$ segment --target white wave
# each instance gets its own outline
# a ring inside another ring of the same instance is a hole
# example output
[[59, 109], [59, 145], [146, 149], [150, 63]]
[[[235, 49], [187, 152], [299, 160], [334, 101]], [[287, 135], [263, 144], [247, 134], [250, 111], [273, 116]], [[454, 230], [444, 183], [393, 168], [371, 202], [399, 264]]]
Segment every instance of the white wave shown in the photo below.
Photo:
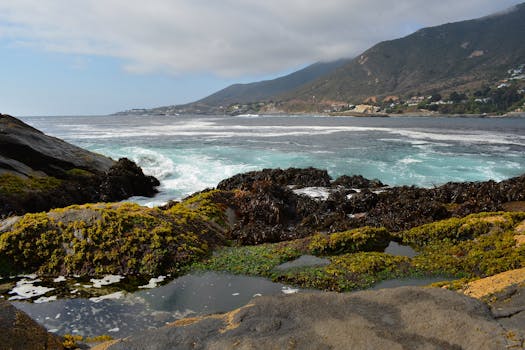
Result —
[[161, 184], [161, 190], [176, 190], [183, 196], [188, 195], [202, 189], [214, 187], [222, 180], [230, 177], [236, 174], [257, 169], [256, 167], [244, 164], [229, 164], [206, 155], [196, 154], [180, 155], [176, 157], [176, 162], [175, 169], [176, 177], [164, 180]]
[[152, 150], [139, 147], [132, 147], [122, 150], [126, 153], [130, 154], [130, 158], [140, 166], [146, 175], [151, 175], [160, 180], [164, 179], [173, 174], [175, 166], [173, 161], [168, 157], [157, 151]]
[[327, 200], [331, 192], [329, 188], [321, 187], [305, 187], [307, 188], [296, 189], [292, 191], [296, 194], [303, 195], [316, 199]]
[[409, 157], [407, 157], [400, 160], [399, 159], [399, 163], [401, 163], [407, 165], [415, 163], [421, 163], [424, 161], [416, 159]]

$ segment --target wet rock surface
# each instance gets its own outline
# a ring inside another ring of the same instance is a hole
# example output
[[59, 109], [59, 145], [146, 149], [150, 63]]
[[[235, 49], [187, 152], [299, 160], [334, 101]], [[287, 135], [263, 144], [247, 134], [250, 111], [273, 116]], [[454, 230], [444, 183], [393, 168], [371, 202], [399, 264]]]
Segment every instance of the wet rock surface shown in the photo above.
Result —
[[330, 183], [331, 179], [327, 171], [314, 168], [308, 168], [304, 169], [296, 168], [290, 168], [285, 170], [281, 169], [266, 169], [259, 171], [254, 171], [236, 175], [222, 181], [218, 184], [217, 188], [221, 190], [231, 190], [235, 189], [246, 190], [250, 190], [254, 183], [262, 181], [270, 182], [280, 186], [292, 186], [296, 188], [311, 187], [330, 187]]
[[427, 289], [412, 287], [405, 287], [378, 291], [368, 291], [349, 294], [324, 293], [320, 294], [302, 294], [280, 297], [267, 297], [255, 298], [247, 305], [230, 313], [199, 318], [181, 320], [170, 326], [136, 335], [110, 344], [106, 348], [111, 350], [130, 349], [252, 349], [287, 348], [298, 349], [455, 349], [503, 349], [516, 343], [508, 339], [504, 329], [481, 302], [444, 289]]
[[[336, 232], [364, 226], [384, 227], [393, 232], [401, 231], [432, 222], [453, 217], [462, 217], [474, 213], [504, 210], [508, 203], [518, 203], [525, 200], [525, 175], [498, 182], [449, 183], [433, 188], [419, 188], [414, 186], [386, 187], [378, 180], [368, 180], [360, 176], [343, 176], [331, 183], [321, 170], [311, 168], [305, 169], [267, 170], [237, 175], [220, 183], [217, 188], [224, 191], [236, 191], [227, 205], [235, 210], [238, 220], [231, 237], [244, 244], [254, 244], [294, 239], [308, 236], [315, 232]], [[317, 184], [331, 188], [331, 193], [325, 201], [295, 193], [288, 187], [313, 186]]]
[[41, 326], [24, 313], [7, 302], [0, 300], [0, 349], [11, 350], [40, 350], [44, 349], [51, 350], [59, 350], [63, 348], [60, 338], [49, 333]]
[[104, 156], [90, 152], [56, 138], [48, 136], [13, 117], [0, 114], [0, 217], [48, 210], [52, 208], [91, 202], [108, 201], [118, 201], [134, 195], [150, 196], [156, 193], [155, 187], [159, 185], [159, 181], [150, 176], [145, 176], [136, 164], [124, 158], [117, 162]]

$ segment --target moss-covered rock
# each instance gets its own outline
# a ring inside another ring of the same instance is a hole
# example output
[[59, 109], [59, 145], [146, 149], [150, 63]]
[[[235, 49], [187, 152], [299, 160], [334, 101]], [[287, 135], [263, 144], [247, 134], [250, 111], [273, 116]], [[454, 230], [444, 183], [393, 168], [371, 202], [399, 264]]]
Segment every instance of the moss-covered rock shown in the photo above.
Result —
[[226, 229], [223, 210], [218, 204], [214, 204], [209, 200], [215, 193], [205, 193], [165, 210], [142, 207], [130, 203], [82, 205], [53, 210], [48, 213], [27, 214], [17, 221], [11, 230], [0, 235], [0, 254], [4, 261], [4, 268], [17, 272], [30, 272], [37, 271], [41, 274], [54, 275], [64, 275], [78, 274], [87, 276], [105, 274], [130, 274], [151, 275], [163, 273], [177, 273], [188, 264], [206, 256], [215, 245], [224, 242]]
[[365, 251], [383, 251], [388, 245], [391, 239], [389, 233], [386, 229], [382, 228], [363, 227], [357, 229], [335, 233], [329, 235], [323, 234], [317, 234], [312, 237], [309, 245], [309, 249], [313, 254], [320, 255], [338, 254]]
[[433, 242], [440, 242], [445, 241], [458, 242], [464, 240], [472, 239], [478, 236], [492, 232], [502, 232], [513, 228], [520, 222], [525, 219], [525, 213], [521, 212], [499, 212], [497, 213], [485, 213], [473, 214], [463, 218], [453, 218], [424, 225], [396, 234], [406, 244], [422, 247]]
[[[399, 233], [392, 234], [382, 228], [364, 228], [327, 235], [319, 234], [312, 237], [285, 242], [255, 246], [231, 247], [218, 250], [212, 257], [194, 266], [199, 269], [208, 269], [268, 277], [275, 281], [283, 282], [306, 288], [341, 291], [366, 288], [384, 279], [400, 277], [445, 276], [464, 278], [456, 284], [458, 289], [466, 282], [510, 270], [525, 267], [525, 246], [517, 244], [516, 233], [522, 230], [525, 213], [498, 213], [475, 214], [461, 219], [450, 219], [419, 227]], [[326, 266], [314, 267], [303, 267], [286, 270], [275, 269], [279, 264], [292, 260], [304, 254], [314, 254], [328, 256], [330, 264]], [[412, 258], [387, 254], [382, 252], [392, 236], [418, 249], [419, 255]]]

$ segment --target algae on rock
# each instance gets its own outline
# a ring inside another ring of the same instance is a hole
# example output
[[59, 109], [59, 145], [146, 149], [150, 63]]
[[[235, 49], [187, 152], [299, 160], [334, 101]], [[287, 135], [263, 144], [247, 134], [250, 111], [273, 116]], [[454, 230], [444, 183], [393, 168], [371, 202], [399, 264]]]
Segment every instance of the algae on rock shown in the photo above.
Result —
[[177, 205], [167, 210], [142, 207], [136, 204], [126, 203], [77, 205], [53, 210], [48, 213], [26, 214], [13, 226], [11, 230], [0, 235], [0, 254], [6, 264], [4, 268], [16, 272], [35, 272], [48, 275], [68, 275], [77, 274], [88, 276], [107, 274], [150, 275], [170, 273], [176, 274], [187, 265], [209, 254], [211, 248], [225, 240], [225, 221], [222, 217], [223, 209], [208, 199], [215, 193], [205, 193]]

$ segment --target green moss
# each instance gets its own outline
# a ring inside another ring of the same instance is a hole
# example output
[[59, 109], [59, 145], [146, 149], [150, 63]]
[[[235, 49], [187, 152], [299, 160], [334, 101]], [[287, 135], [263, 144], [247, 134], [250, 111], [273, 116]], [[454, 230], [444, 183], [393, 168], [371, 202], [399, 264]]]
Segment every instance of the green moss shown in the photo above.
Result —
[[130, 203], [77, 205], [44, 213], [25, 215], [14, 227], [11, 231], [0, 236], [0, 255], [13, 267], [22, 272], [32, 272], [36, 270], [41, 274], [66, 274], [99, 275], [108, 273], [151, 275], [168, 273], [177, 274], [187, 265], [208, 255], [212, 246], [223, 241], [222, 232], [205, 217], [203, 213], [209, 213], [209, 207], [205, 209], [195, 202], [165, 211], [155, 208], [146, 208]]
[[382, 280], [410, 274], [410, 259], [406, 257], [394, 256], [388, 254], [377, 252], [361, 252], [359, 253], [346, 254], [339, 256], [330, 258], [331, 262], [328, 266], [321, 267], [307, 268], [287, 271], [275, 276], [273, 280], [293, 284], [305, 288], [311, 288], [336, 291], [348, 291], [367, 288]]
[[313, 236], [309, 245], [309, 249], [313, 254], [320, 255], [337, 254], [353, 252], [378, 250], [381, 251], [387, 247], [390, 241], [390, 234], [386, 229], [382, 228], [363, 227], [356, 229], [328, 235], [322, 234], [317, 234]]
[[236, 274], [242, 274], [269, 277], [272, 275], [272, 270], [281, 263], [291, 260], [300, 256], [300, 252], [288, 246], [280, 244], [265, 244], [256, 246], [233, 247], [223, 248], [215, 252], [211, 258], [205, 261], [195, 264], [193, 268], [198, 269], [224, 271]]
[[455, 244], [451, 242], [437, 242], [426, 246], [421, 250], [421, 254], [413, 258], [412, 264], [416, 269], [429, 272], [451, 274], [471, 278], [480, 278], [490, 276], [502, 272], [523, 267], [525, 267], [525, 246], [517, 247], [514, 238], [514, 232], [511, 230], [504, 232], [492, 232], [478, 237], [472, 240], [462, 241]]
[[5, 195], [19, 195], [36, 191], [50, 191], [57, 188], [61, 185], [62, 181], [53, 177], [33, 177], [25, 178], [12, 174], [7, 173], [0, 175], [0, 194]]
[[[525, 246], [517, 247], [514, 238], [515, 232], [514, 228], [525, 219], [525, 213], [482, 213], [459, 219], [450, 219], [423, 226], [400, 234], [408, 243], [418, 243], [419, 255], [413, 258], [391, 255], [379, 252], [369, 252], [359, 251], [373, 248], [382, 249], [385, 245], [381, 239], [391, 237], [384, 229], [365, 228], [329, 235], [316, 235], [312, 237], [288, 242], [246, 247], [232, 247], [219, 250], [210, 259], [196, 265], [197, 268], [232, 272], [267, 277], [273, 280], [307, 288], [341, 291], [367, 288], [382, 280], [400, 277], [440, 276], [445, 275], [463, 279], [456, 284], [461, 285], [466, 281], [492, 275], [525, 266]], [[276, 270], [275, 266], [305, 254], [330, 254], [330, 265], [319, 267], [297, 268], [284, 271]], [[448, 286], [456, 286], [453, 282]]]
[[435, 242], [442, 242], [447, 241], [455, 243], [464, 240], [468, 240], [493, 231], [501, 232], [512, 228], [519, 222], [525, 219], [525, 213], [515, 212], [500, 212], [498, 213], [483, 213], [470, 215], [464, 218], [453, 218], [428, 224], [406, 231], [396, 234], [401, 238], [404, 243], [417, 247], [422, 247]]
[[216, 199], [222, 192], [218, 190], [209, 190], [211, 191], [202, 192], [189, 197], [167, 210], [168, 213], [176, 215], [182, 218], [192, 218], [199, 217], [204, 219], [211, 220], [221, 225], [225, 225], [225, 205], [220, 204], [220, 200]]
[[95, 175], [93, 173], [83, 169], [77, 168], [73, 168], [65, 172], [70, 176], [73, 177], [91, 177]]

